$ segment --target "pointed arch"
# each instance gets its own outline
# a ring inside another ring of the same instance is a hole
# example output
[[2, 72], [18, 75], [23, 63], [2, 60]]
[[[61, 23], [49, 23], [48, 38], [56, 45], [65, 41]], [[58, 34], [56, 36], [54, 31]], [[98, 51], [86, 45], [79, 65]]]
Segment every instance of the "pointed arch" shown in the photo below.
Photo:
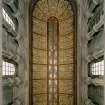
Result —
[[[77, 82], [76, 84], [77, 79], [76, 76], [77, 78], [76, 73], [76, 47], [77, 49], [76, 45], [77, 46], [76, 42], [77, 44], [76, 39], [76, 33], [77, 27], [76, 29], [77, 24], [76, 26], [77, 22], [77, 16], [76, 18], [77, 15], [75, 2], [71, 0], [72, 1], [67, 0], [67, 1], [69, 4], [69, 6], [70, 4], [73, 12], [73, 17], [74, 21], [73, 26], [74, 30], [75, 30], [73, 34], [75, 36], [73, 40], [74, 41], [73, 45], [75, 46], [73, 50], [73, 55], [74, 53], [73, 59], [75, 63], [75, 65], [73, 65], [74, 71], [73, 70], [74, 74], [72, 75], [74, 75], [73, 79], [74, 83], [73, 82], [74, 94], [74, 99], [75, 101], [74, 100], [74, 105], [76, 105], [76, 101], [77, 91], [76, 93], [77, 89], [76, 90], [77, 86], [76, 88]], [[30, 22], [31, 24], [30, 29], [31, 33], [30, 42], [31, 49], [30, 54], [30, 64], [32, 64], [32, 56], [33, 58], [32, 49], [32, 40], [33, 42], [32, 35], [33, 23], [32, 22], [33, 18], [32, 20], [33, 12], [34, 10], [37, 5], [38, 2], [42, 0], [35, 0], [37, 1], [33, 0], [31, 4], [31, 5], [30, 9], [31, 7], [30, 11], [31, 9]], [[32, 70], [30, 73], [30, 90], [32, 89]], [[30, 95], [31, 99], [29, 100], [32, 100], [30, 103], [30, 104], [34, 104], [33, 103], [32, 97], [33, 99], [32, 95], [33, 97], [32, 92], [31, 90], [30, 93]], [[40, 18], [39, 21], [47, 22], [48, 21], [45, 21], [49, 18], [46, 18], [46, 20], [41, 20]], [[58, 17], [56, 16], [55, 16], [56, 18]], [[32, 67], [29, 68], [32, 69]], [[64, 20], [59, 20], [62, 21]], [[37, 17], [36, 19], [38, 19]]]

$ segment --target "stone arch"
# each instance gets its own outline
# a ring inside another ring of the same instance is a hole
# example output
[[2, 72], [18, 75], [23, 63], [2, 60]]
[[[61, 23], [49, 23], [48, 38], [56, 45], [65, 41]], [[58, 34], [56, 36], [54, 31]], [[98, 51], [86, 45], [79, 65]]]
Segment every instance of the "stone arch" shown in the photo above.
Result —
[[[73, 50], [73, 52], [75, 56], [73, 56], [74, 58], [73, 57], [75, 64], [74, 66], [73, 64], [73, 67], [74, 71], [72, 72], [74, 72], [73, 77], [74, 75], [73, 80], [74, 81], [73, 86], [75, 91], [74, 92], [74, 99], [72, 100], [75, 100], [75, 102], [73, 102], [75, 105], [76, 101], [76, 93], [77, 95], [76, 91], [76, 61], [75, 63], [76, 57], [76, 22], [77, 24], [76, 19], [76, 10], [74, 6], [75, 2], [74, 4], [73, 1], [67, 2], [69, 1], [64, 1], [68, 3], [69, 6], [70, 4], [73, 14], [72, 14], [74, 21], [73, 19], [74, 24], [73, 22], [73, 28], [75, 31], [73, 33], [74, 37], [75, 36], [73, 40], [73, 45], [75, 46]], [[44, 1], [48, 1], [46, 0], [37, 0], [39, 1], [35, 1], [33, 2], [31, 8], [30, 6], [31, 10], [31, 12], [32, 14], [30, 15], [33, 16], [33, 13], [37, 5], [38, 3], [38, 5], [42, 3], [39, 2]], [[58, 19], [59, 17], [54, 15], [52, 12], [51, 14], [46, 16], [49, 16], [45, 19], [41, 19], [43, 20], [36, 18], [37, 19], [40, 21], [45, 22], [47, 23], [47, 19], [53, 16], [55, 16], [58, 20], [63, 21], [63, 20]], [[31, 20], [31, 25], [32, 25], [31, 29], [33, 29], [33, 27], [32, 20], [33, 20], [31, 16], [30, 20]], [[31, 49], [32, 47], [32, 40], [33, 40], [31, 35], [31, 41], [30, 39], [31, 43]], [[31, 64], [32, 62], [32, 50], [31, 53], [31, 58], [30, 56], [31, 60]], [[30, 86], [32, 90], [32, 82], [33, 81], [29, 81], [31, 82], [31, 86]], [[31, 92], [31, 100], [32, 98], [32, 91]], [[39, 15], [40, 16], [43, 18], [45, 18], [43, 16]], [[32, 76], [31, 78], [30, 80], [32, 80]], [[30, 72], [31, 77], [32, 75]], [[68, 28], [67, 28], [68, 30], [70, 29]], [[64, 0], [60, 0], [62, 1]], [[63, 33], [62, 31], [61, 33]], [[69, 16], [69, 13], [68, 14]], [[68, 19], [69, 21], [69, 18]], [[32, 33], [32, 30], [31, 31]], [[32, 70], [32, 67], [31, 68]]]

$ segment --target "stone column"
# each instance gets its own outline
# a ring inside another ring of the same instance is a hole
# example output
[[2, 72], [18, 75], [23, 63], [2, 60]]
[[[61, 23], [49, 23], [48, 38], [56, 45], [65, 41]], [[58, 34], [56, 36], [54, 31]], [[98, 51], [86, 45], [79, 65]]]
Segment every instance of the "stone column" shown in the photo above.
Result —
[[0, 105], [3, 105], [2, 100], [2, 0], [0, 0]]
[[29, 90], [29, 85], [31, 84], [31, 82], [29, 78], [30, 78], [29, 75], [30, 75], [30, 71], [31, 71], [29, 63], [30, 63], [30, 39], [31, 35], [30, 28], [31, 24], [30, 26], [31, 22], [30, 24], [30, 15], [31, 15], [30, 11], [31, 13], [30, 8], [31, 10], [30, 6], [31, 0], [25, 0], [25, 79], [24, 77], [25, 83], [25, 105], [31, 105], [31, 100], [30, 102], [31, 99], [30, 92], [28, 92], [32, 90]]
[[78, 92], [77, 97], [78, 101], [77, 99], [78, 105], [86, 105], [86, 103], [88, 99], [88, 87], [86, 82], [88, 77], [88, 73], [87, 62], [87, 56], [88, 54], [87, 51], [88, 53], [87, 49], [88, 51], [87, 46], [88, 41], [87, 34], [87, 17], [86, 13], [87, 9], [87, 0], [84, 0], [80, 1], [80, 4], [78, 10], [79, 8], [78, 13], [78, 21], [77, 28], [78, 26], [77, 33], [77, 87], [78, 85], [77, 89], [78, 87], [77, 92]]

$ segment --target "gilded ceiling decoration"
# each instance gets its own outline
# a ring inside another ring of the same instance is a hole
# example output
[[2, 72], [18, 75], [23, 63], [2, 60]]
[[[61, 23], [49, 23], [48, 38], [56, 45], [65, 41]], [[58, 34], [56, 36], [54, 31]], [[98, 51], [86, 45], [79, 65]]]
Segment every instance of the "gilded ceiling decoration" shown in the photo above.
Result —
[[33, 13], [32, 20], [32, 69], [32, 89], [33, 101], [33, 105], [73, 105], [74, 94], [73, 85], [73, 77], [74, 67], [73, 69], [74, 63], [74, 24], [73, 11], [68, 1], [64, 0], [39, 0], [35, 6]]

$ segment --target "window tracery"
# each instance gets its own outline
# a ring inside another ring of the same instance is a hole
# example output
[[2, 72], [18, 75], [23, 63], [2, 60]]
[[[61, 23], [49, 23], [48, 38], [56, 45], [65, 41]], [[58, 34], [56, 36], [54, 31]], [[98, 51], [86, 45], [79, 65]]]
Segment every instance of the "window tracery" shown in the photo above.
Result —
[[89, 71], [90, 69], [89, 73], [90, 72], [89, 76], [94, 77], [101, 77], [99, 76], [103, 77], [104, 75], [104, 60], [103, 59], [98, 61], [96, 59], [96, 61], [89, 64]]
[[3, 62], [2, 67], [3, 65], [2, 74], [4, 76], [14, 76], [16, 73], [16, 68], [14, 64], [13, 63], [9, 63], [9, 62], [3, 60]]
[[63, 105], [61, 104], [69, 105], [73, 105], [74, 99], [73, 78], [74, 80], [74, 67], [75, 63], [74, 62], [74, 58], [75, 54], [73, 53], [74, 51], [74, 41], [75, 37], [74, 32], [74, 14], [71, 6], [68, 1], [62, 0], [41, 0], [36, 3], [36, 4], [33, 10], [32, 19], [32, 69], [32, 90], [33, 104], [43, 105]]

